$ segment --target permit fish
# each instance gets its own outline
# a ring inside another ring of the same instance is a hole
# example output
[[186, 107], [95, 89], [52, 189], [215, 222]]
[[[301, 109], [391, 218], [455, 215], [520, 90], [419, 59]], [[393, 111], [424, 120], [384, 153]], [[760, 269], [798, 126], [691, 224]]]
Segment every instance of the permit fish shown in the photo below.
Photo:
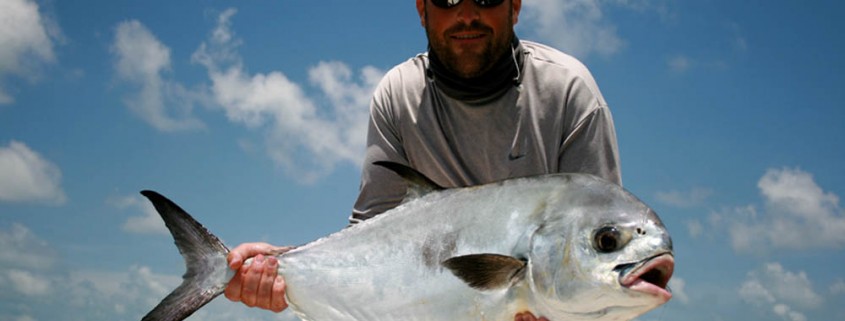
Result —
[[[622, 187], [588, 174], [555, 174], [513, 179], [472, 187], [443, 189], [421, 174], [402, 164], [380, 162], [408, 181], [408, 195], [401, 205], [376, 217], [278, 255], [278, 272], [286, 281], [286, 301], [295, 314], [304, 321], [387, 320], [512, 320], [517, 313], [528, 312], [553, 320], [630, 320], [668, 301], [672, 295], [667, 286], [675, 267], [671, 237], [654, 211]], [[182, 320], [222, 293], [233, 274], [226, 262], [227, 248], [221, 241], [172, 201], [153, 191], [143, 191], [164, 220], [186, 262], [187, 271], [181, 284], [142, 319], [162, 321]]]

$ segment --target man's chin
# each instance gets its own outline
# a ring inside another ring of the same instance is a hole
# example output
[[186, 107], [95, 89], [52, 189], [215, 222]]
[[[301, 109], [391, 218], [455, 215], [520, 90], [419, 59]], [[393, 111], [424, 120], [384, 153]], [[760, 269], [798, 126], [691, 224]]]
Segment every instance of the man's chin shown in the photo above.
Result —
[[474, 78], [480, 76], [487, 70], [490, 68], [490, 62], [486, 54], [470, 53], [465, 52], [461, 54], [453, 54], [443, 62], [447, 68], [458, 76], [465, 79]]

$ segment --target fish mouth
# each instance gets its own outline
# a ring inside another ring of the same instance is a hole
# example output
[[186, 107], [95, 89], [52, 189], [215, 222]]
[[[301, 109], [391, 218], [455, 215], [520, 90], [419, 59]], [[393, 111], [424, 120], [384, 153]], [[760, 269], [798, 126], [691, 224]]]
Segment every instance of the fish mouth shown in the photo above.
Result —
[[670, 253], [662, 253], [642, 261], [631, 263], [618, 265], [614, 270], [620, 272], [619, 281], [622, 286], [634, 291], [654, 296], [665, 302], [671, 299], [672, 295], [668, 287], [668, 283], [673, 273], [674, 267], [674, 256]]

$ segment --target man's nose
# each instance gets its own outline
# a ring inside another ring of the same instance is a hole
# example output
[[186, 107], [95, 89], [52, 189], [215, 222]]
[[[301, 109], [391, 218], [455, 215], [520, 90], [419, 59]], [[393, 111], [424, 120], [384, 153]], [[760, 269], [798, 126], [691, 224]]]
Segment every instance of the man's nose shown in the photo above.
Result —
[[465, 24], [469, 24], [474, 21], [478, 20], [480, 17], [480, 8], [474, 1], [470, 0], [465, 0], [460, 3], [453, 9], [457, 10], [457, 20]]

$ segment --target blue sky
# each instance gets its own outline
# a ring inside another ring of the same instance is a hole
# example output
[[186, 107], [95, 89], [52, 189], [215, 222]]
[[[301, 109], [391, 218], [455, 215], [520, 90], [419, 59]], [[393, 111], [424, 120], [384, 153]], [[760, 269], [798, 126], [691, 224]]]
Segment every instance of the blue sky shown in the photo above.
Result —
[[[383, 72], [427, 47], [412, 1], [64, 1], [0, 0], [0, 289], [0, 320], [136, 320], [179, 283], [183, 263], [159, 219], [137, 191], [153, 188], [174, 199], [230, 245], [258, 240], [279, 244], [302, 244], [344, 227], [357, 191], [368, 98]], [[519, 37], [550, 44], [581, 59], [592, 70], [614, 115], [621, 152], [624, 185], [659, 212], [673, 235], [676, 250], [675, 299], [639, 320], [845, 320], [845, 212], [839, 200], [845, 193], [845, 89], [845, 36], [845, 4], [839, 1], [526, 0], [517, 29]], [[191, 320], [293, 320], [292, 315], [251, 310], [219, 298]]]

